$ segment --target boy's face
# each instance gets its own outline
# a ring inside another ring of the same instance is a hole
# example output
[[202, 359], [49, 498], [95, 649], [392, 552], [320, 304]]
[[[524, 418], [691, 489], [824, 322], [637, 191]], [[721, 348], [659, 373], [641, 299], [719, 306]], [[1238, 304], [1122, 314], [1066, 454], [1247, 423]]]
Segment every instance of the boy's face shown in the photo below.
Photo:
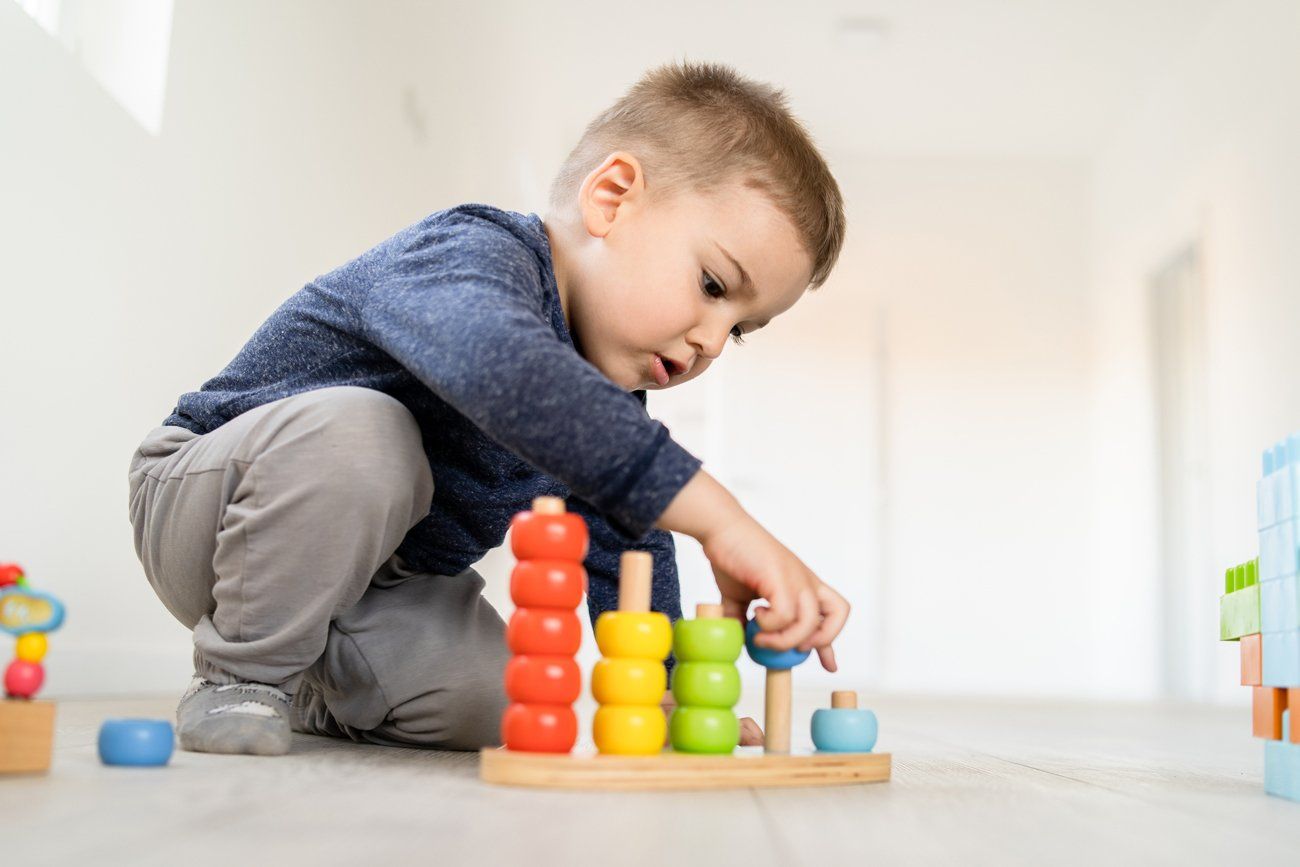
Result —
[[612, 155], [585, 180], [580, 192], [578, 242], [556, 258], [563, 263], [562, 289], [571, 332], [581, 355], [625, 390], [670, 388], [698, 377], [723, 350], [729, 340], [751, 333], [791, 307], [802, 296], [810, 280], [812, 264], [790, 223], [761, 192], [734, 181], [705, 194], [684, 191], [664, 197], [647, 196], [636, 159], [625, 153]]

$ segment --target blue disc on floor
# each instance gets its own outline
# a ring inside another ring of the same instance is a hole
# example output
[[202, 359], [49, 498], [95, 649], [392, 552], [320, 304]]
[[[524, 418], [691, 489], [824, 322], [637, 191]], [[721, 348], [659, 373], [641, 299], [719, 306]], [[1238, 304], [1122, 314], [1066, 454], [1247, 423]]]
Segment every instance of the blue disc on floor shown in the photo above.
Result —
[[171, 724], [164, 720], [138, 719], [108, 719], [101, 724], [98, 737], [98, 753], [103, 764], [122, 766], [162, 766], [168, 763], [174, 747], [174, 737]]

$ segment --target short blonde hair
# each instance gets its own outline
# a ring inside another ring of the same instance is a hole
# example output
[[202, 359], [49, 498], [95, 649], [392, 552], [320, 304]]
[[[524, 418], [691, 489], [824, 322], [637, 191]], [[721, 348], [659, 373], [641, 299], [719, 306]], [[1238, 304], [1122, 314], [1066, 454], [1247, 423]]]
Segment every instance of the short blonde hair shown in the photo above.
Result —
[[651, 183], [659, 196], [685, 187], [704, 192], [735, 179], [766, 194], [791, 223], [814, 264], [810, 284], [814, 289], [826, 281], [842, 249], [845, 229], [844, 203], [836, 180], [804, 127], [790, 112], [783, 91], [746, 78], [724, 65], [685, 62], [668, 64], [651, 70], [611, 107], [595, 117], [560, 169], [551, 187], [550, 205], [558, 211], [568, 206], [584, 178], [609, 154], [619, 149], [631, 151], [641, 163], [649, 190]]

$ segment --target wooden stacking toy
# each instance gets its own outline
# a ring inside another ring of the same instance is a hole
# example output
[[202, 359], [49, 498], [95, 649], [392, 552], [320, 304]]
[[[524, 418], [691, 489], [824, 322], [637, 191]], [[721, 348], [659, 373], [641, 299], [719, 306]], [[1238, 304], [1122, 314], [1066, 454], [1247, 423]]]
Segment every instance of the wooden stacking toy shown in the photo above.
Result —
[[735, 663], [744, 644], [743, 630], [737, 619], [724, 617], [721, 604], [699, 604], [696, 609], [696, 620], [678, 620], [673, 629], [673, 648], [677, 663], [673, 676], [672, 692], [677, 705], [670, 720], [670, 736], [674, 751], [690, 753], [730, 754], [739, 743], [739, 723], [732, 709], [741, 695], [741, 681]]
[[505, 690], [511, 702], [502, 718], [502, 739], [507, 749], [528, 752], [568, 753], [577, 738], [577, 718], [571, 706], [581, 692], [581, 674], [574, 656], [581, 644], [581, 628], [575, 612], [586, 590], [586, 573], [582, 563], [588, 549], [588, 531], [581, 516], [567, 513], [562, 499], [541, 496], [534, 501], [532, 511], [516, 515], [511, 524], [511, 547], [518, 562], [511, 575], [511, 597], [517, 607], [507, 627], [507, 644], [514, 655], [505, 669]]
[[600, 705], [593, 720], [593, 738], [599, 753], [617, 755], [651, 755], [661, 752], [666, 738], [666, 721], [661, 705], [668, 684], [664, 660], [672, 647], [672, 627], [666, 615], [650, 610], [652, 568], [651, 554], [639, 551], [623, 553], [620, 565], [619, 608], [600, 614], [595, 625], [595, 638], [603, 656], [593, 669], [592, 682], [593, 696]]
[[[481, 751], [480, 778], [489, 783], [526, 787], [601, 790], [654, 790], [842, 785], [889, 780], [892, 760], [888, 753], [826, 751], [790, 753], [790, 669], [808, 655], [792, 651], [772, 651], [755, 647], [738, 620], [723, 617], [720, 605], [700, 605], [694, 619], [669, 626], [667, 617], [649, 610], [652, 561], [645, 552], [629, 552], [621, 562], [619, 610], [603, 613], [594, 626], [602, 657], [592, 671], [592, 693], [599, 705], [591, 726], [596, 748], [572, 750], [576, 723], [571, 706], [574, 676], [567, 664], [580, 641], [569, 636], [572, 624], [562, 616], [554, 627], [526, 626], [537, 614], [513, 615], [507, 637], [515, 655], [505, 676], [512, 703], [503, 722], [504, 748]], [[569, 616], [581, 597], [580, 568], [588, 540], [579, 516], [564, 513], [562, 502], [540, 499], [512, 525], [512, 548], [521, 562], [512, 576], [512, 597], [521, 609], [549, 608]], [[739, 697], [740, 679], [735, 664], [743, 644], [767, 669], [768, 748], [736, 747], [739, 729], [733, 709]], [[524, 564], [536, 560], [565, 566], [545, 573], [565, 592], [538, 598], [525, 591]], [[679, 703], [668, 726], [661, 707], [666, 681], [663, 659], [672, 646], [677, 653], [672, 692]], [[537, 686], [525, 684], [539, 666], [546, 669]], [[535, 655], [549, 663], [517, 661]], [[672, 737], [673, 749], [664, 748], [666, 731]]]
[[814, 744], [820, 752], [869, 753], [874, 747], [878, 734], [878, 724], [875, 714], [871, 710], [857, 708], [857, 693], [852, 691], [833, 691], [831, 697], [831, 707], [815, 710], [811, 724], [811, 734]]
[[52, 596], [30, 590], [23, 571], [17, 564], [0, 564], [0, 630], [16, 636], [16, 655], [4, 671], [5, 698], [0, 702], [0, 773], [37, 773], [47, 771], [51, 762], [55, 705], [50, 702], [32, 700], [44, 682], [43, 659], [47, 649], [46, 635], [60, 627], [64, 616], [64, 606]]

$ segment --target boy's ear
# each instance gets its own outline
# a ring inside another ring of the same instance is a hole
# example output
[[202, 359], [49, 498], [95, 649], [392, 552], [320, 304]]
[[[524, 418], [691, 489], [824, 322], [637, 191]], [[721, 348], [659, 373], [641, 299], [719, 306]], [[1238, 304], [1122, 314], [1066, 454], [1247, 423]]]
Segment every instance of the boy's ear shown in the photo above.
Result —
[[579, 204], [583, 226], [592, 237], [604, 238], [612, 228], [621, 208], [641, 197], [644, 191], [644, 175], [639, 161], [630, 153], [619, 151], [608, 155], [603, 162], [586, 177], [580, 189]]

